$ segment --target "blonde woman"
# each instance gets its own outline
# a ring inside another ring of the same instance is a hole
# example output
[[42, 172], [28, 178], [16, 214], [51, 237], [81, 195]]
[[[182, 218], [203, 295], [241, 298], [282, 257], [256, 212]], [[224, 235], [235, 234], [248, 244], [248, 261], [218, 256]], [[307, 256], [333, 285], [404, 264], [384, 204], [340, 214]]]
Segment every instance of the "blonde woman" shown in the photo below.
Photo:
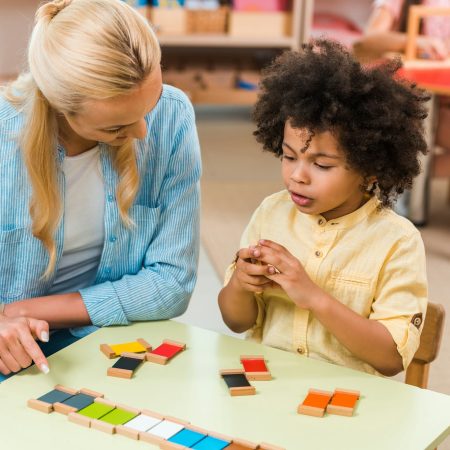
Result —
[[139, 14], [120, 0], [57, 0], [45, 4], [38, 9], [28, 51], [29, 70], [0, 93], [0, 372], [6, 376], [34, 363], [44, 372], [50, 370], [45, 355], [89, 333], [92, 327], [171, 318], [184, 312], [195, 284], [198, 248], [200, 153], [192, 106], [180, 91], [161, 84], [160, 49], [150, 26]]

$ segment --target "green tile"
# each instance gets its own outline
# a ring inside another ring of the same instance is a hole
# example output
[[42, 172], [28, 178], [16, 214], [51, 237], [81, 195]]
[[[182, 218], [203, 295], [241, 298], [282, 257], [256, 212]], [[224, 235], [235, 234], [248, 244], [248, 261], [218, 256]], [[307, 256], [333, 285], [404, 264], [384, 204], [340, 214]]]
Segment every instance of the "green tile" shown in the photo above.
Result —
[[113, 425], [121, 425], [129, 421], [135, 417], [137, 416], [137, 414], [132, 412], [127, 411], [119, 408], [117, 408], [100, 418], [102, 419], [99, 420], [109, 423]]
[[100, 418], [114, 409], [116, 409], [112, 406], [101, 403], [99, 403], [95, 402], [79, 411], [77, 413], [93, 419], [98, 419]]

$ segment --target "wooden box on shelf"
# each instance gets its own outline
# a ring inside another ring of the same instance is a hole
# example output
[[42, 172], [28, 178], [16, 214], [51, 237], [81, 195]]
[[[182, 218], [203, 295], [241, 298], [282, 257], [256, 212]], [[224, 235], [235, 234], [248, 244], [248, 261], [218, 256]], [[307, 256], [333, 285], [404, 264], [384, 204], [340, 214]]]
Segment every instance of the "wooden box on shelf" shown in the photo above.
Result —
[[173, 35], [178, 36], [186, 34], [187, 30], [186, 10], [183, 8], [171, 8], [158, 7], [154, 8], [151, 8], [149, 20], [157, 34], [173, 36]]
[[186, 10], [186, 27], [188, 33], [206, 33], [225, 34], [227, 30], [228, 8], [224, 7], [217, 8], [219, 9], [205, 10], [198, 10], [194, 9], [190, 10]]
[[292, 35], [292, 14], [289, 12], [260, 12], [238, 11], [231, 11], [229, 19], [229, 35], [237, 37], [255, 37], [276, 38], [290, 36]]

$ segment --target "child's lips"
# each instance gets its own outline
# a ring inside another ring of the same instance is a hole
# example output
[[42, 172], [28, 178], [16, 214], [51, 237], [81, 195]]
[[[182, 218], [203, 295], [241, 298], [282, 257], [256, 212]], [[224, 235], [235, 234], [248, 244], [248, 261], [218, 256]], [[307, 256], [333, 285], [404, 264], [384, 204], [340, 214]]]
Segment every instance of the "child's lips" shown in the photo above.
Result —
[[313, 201], [313, 199], [291, 191], [291, 193], [290, 191], [292, 201], [296, 204], [300, 206], [306, 206], [310, 205]]

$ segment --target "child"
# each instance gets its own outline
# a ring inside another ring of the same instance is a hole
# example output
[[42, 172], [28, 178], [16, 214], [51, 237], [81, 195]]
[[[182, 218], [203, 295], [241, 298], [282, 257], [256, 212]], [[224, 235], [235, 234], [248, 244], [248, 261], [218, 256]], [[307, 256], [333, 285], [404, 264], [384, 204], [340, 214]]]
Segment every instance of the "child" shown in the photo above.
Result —
[[417, 349], [427, 304], [427, 287], [424, 249], [420, 234], [410, 222], [394, 213], [390, 207], [396, 196], [411, 185], [412, 179], [419, 173], [418, 154], [427, 151], [421, 130], [427, 96], [421, 91], [392, 78], [401, 63], [394, 61], [370, 69], [361, 67], [339, 44], [322, 39], [304, 46], [301, 52], [287, 52], [276, 60], [264, 73], [262, 91], [254, 112], [257, 130], [254, 134], [263, 147], [281, 158], [282, 175], [286, 190], [267, 197], [254, 214], [243, 236], [236, 260], [227, 273], [227, 283], [219, 295], [219, 304], [224, 321], [235, 332], [249, 331], [249, 337], [265, 344], [371, 373], [392, 376], [407, 367]]

